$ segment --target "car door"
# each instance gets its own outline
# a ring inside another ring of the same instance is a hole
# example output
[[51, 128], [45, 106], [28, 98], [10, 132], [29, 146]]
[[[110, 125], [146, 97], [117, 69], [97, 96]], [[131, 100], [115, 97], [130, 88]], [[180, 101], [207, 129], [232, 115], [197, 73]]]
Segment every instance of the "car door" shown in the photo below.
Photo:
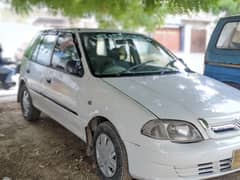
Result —
[[56, 42], [56, 40], [57, 36], [53, 34], [47, 34], [43, 33], [37, 38], [36, 43], [32, 52], [30, 59], [26, 65], [24, 69], [26, 73], [26, 80], [28, 88], [30, 91], [33, 101], [34, 105], [35, 105], [41, 109], [44, 107], [42, 101], [42, 96], [46, 93], [45, 90], [43, 83], [46, 79], [45, 75], [48, 70], [50, 63], [51, 58], [53, 49]]
[[[39, 34], [33, 42], [27, 49], [24, 55], [24, 57], [21, 67], [22, 65], [21, 71], [22, 71], [21, 73], [25, 79], [25, 82], [29, 90], [32, 91], [32, 89], [39, 89], [40, 84], [36, 82], [40, 81], [39, 78], [39, 76], [35, 76], [35, 71], [37, 74], [36, 70], [40, 69], [36, 67], [38, 66], [36, 63], [38, 51], [41, 44], [43, 38], [42, 34]], [[34, 100], [34, 97], [33, 98]]]
[[228, 17], [220, 19], [214, 31], [213, 32], [210, 40], [208, 46], [205, 56], [205, 67], [204, 74], [208, 76], [212, 77], [218, 80], [229, 83], [240, 84], [240, 27], [240, 16], [235, 16], [233, 17]]
[[83, 69], [81, 61], [81, 56], [74, 37], [73, 33], [60, 33], [55, 47], [52, 56], [51, 67], [46, 74], [46, 81], [44, 81], [44, 85], [46, 88], [48, 98], [52, 101], [52, 106], [54, 109], [51, 113], [55, 119], [73, 132], [81, 137], [85, 136], [84, 132], [84, 128], [81, 123], [82, 118], [80, 113], [80, 109], [83, 110], [86, 108], [86, 101], [85, 97], [86, 92], [85, 85], [86, 80], [83, 77]]

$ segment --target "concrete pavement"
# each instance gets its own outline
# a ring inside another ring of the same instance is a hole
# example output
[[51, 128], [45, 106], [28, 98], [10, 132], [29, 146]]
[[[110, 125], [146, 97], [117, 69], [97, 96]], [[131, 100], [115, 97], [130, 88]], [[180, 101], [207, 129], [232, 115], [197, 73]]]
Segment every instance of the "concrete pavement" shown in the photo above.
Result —
[[15, 74], [17, 75], [13, 76], [13, 79], [16, 83], [17, 84], [13, 87], [7, 90], [4, 89], [0, 89], [0, 103], [5, 102], [11, 102], [16, 101], [17, 97], [18, 84], [18, 80], [19, 74]]

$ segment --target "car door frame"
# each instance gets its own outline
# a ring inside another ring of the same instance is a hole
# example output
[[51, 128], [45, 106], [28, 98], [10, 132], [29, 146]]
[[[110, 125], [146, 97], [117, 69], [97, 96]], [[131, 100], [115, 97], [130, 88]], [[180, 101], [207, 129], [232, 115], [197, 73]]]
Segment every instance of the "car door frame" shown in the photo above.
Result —
[[239, 76], [238, 76], [240, 69], [240, 63], [230, 63], [230, 61], [236, 61], [240, 60], [240, 49], [220, 48], [217, 47], [217, 43], [222, 32], [226, 24], [235, 22], [239, 22], [240, 24], [240, 16], [235, 16], [231, 17], [227, 17], [220, 19], [215, 28], [210, 39], [205, 55], [205, 59], [204, 64], [205, 64], [204, 71], [204, 75], [206, 75], [227, 83], [240, 83]]
[[[55, 35], [57, 39], [56, 33], [52, 32], [51, 33], [47, 32], [41, 32], [39, 35], [40, 41], [31, 53], [25, 66], [26, 67], [22, 69], [25, 71], [24, 77], [25, 75], [25, 85], [26, 83], [28, 89], [30, 92], [34, 106], [35, 106], [40, 109], [42, 109], [41, 104], [41, 96], [44, 96], [44, 89], [43, 82], [45, 79], [45, 73], [44, 73], [50, 66], [52, 54], [52, 52], [50, 52], [50, 56], [49, 63], [48, 65], [44, 64], [38, 62], [39, 52], [41, 46], [45, 37], [48, 35]], [[55, 47], [56, 42], [57, 41], [53, 42], [53, 46]], [[33, 57], [35, 50], [36, 52], [35, 58]]]
[[[235, 16], [233, 17], [229, 17], [220, 19], [214, 31], [213, 32], [212, 36], [209, 42], [208, 49], [207, 51], [212, 52], [214, 52], [216, 54], [223, 55], [227, 55], [231, 56], [238, 55], [240, 54], [240, 49], [235, 49], [221, 48], [217, 48], [217, 43], [224, 27], [227, 23], [239, 22], [240, 24], [240, 16]], [[207, 60], [206, 61], [207, 63]]]
[[[61, 71], [53, 67], [52, 64], [54, 52], [57, 42], [60, 36], [64, 34], [69, 34], [72, 36], [74, 43], [76, 49], [81, 63], [81, 67], [84, 71], [83, 61], [81, 57], [81, 53], [75, 32], [62, 31], [58, 32], [56, 42], [52, 54], [51, 58], [50, 65], [46, 74], [46, 80], [49, 75], [51, 79], [51, 83], [44, 82], [44, 86], [46, 87], [46, 91], [49, 94], [45, 94], [45, 98], [47, 98], [50, 106], [47, 106], [47, 109], [43, 110], [51, 117], [57, 121], [72, 132], [84, 140], [86, 135], [85, 132], [85, 124], [82, 120], [85, 118], [81, 116], [82, 112], [88, 112], [83, 109], [87, 108], [87, 103], [79, 102], [84, 100], [81, 99], [85, 99], [84, 96], [81, 96], [81, 91], [78, 92], [77, 90], [73, 89], [72, 96], [70, 97], [65, 96], [69, 101], [64, 101], [64, 97], [63, 99], [58, 98], [61, 92], [56, 89], [57, 88], [53, 89], [57, 79], [58, 83], [61, 88], [61, 79], [58, 79], [61, 76], [66, 79], [72, 80], [73, 84], [75, 80], [75, 87], [79, 89], [80, 82], [86, 82], [84, 75], [84, 73], [81, 75], [76, 75]], [[62, 83], [62, 87], [66, 89], [66, 84]], [[84, 91], [86, 95], [86, 88], [82, 87], [83, 91]], [[73, 102], [73, 104], [68, 104], [69, 102]]]

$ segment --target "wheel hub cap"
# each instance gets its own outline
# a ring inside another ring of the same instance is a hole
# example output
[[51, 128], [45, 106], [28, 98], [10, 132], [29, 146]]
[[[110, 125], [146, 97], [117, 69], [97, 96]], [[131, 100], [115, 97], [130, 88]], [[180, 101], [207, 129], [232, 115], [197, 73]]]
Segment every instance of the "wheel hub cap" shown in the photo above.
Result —
[[97, 162], [99, 167], [103, 174], [107, 177], [111, 177], [115, 174], [117, 166], [117, 162], [115, 148], [111, 139], [105, 134], [100, 134], [97, 139], [96, 144], [96, 150]]
[[29, 93], [25, 90], [23, 93], [22, 103], [23, 105], [23, 112], [26, 117], [29, 113], [30, 105], [29, 97]]

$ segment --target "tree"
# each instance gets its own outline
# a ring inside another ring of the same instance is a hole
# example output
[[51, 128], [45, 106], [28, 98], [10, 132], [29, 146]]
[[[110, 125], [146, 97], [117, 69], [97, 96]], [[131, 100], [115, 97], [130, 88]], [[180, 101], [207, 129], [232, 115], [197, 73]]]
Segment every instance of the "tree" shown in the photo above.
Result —
[[227, 16], [228, 15], [234, 15], [239, 14], [240, 6], [240, 0], [219, 0], [218, 4], [216, 4], [218, 5], [213, 7], [213, 11], [215, 14], [219, 14], [221, 12], [225, 12]]
[[32, 7], [38, 7], [40, 8], [46, 6], [54, 13], [61, 11], [65, 15], [73, 18], [76, 17], [81, 17], [94, 15], [99, 22], [101, 27], [120, 27], [127, 28], [146, 27], [149, 29], [155, 28], [161, 24], [164, 17], [168, 14], [187, 13], [191, 11], [197, 11], [202, 10], [207, 11], [213, 7], [217, 4], [219, 0], [210, 1], [208, 0], [11, 0], [10, 2], [14, 10], [18, 13], [26, 13], [31, 12]]

